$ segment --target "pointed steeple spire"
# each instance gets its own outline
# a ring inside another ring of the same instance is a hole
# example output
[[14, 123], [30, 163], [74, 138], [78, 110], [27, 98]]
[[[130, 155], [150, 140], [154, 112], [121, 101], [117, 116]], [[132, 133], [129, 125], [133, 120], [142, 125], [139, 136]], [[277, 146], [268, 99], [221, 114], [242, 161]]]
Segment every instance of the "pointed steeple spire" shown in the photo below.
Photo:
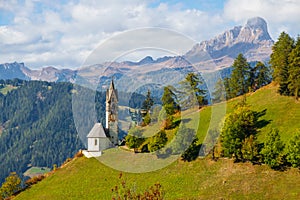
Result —
[[113, 93], [114, 93], [114, 94], [117, 100], [118, 98], [117, 90], [115, 88], [113, 78], [112, 78], [109, 88], [107, 90], [107, 95], [106, 93], [107, 96], [106, 97], [108, 101], [110, 101]]
[[113, 76], [110, 84], [109, 90], [115, 90], [113, 78]]

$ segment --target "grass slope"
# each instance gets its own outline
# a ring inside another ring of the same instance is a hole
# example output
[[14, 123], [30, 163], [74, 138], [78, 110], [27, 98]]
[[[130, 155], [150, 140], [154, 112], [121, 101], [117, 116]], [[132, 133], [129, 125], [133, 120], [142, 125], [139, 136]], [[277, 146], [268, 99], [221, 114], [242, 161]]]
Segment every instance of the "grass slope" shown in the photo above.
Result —
[[[293, 169], [284, 172], [280, 172], [271, 170], [266, 166], [255, 166], [249, 163], [235, 164], [230, 160], [222, 159], [216, 162], [205, 159], [199, 159], [188, 164], [178, 160], [166, 168], [153, 172], [140, 174], [124, 173], [127, 183], [138, 190], [143, 190], [151, 185], [160, 181], [166, 192], [165, 199], [217, 199], [221, 198], [230, 199], [298, 199], [300, 195], [299, 187], [300, 183], [300, 177], [299, 170]], [[111, 199], [111, 190], [118, 182], [119, 171], [114, 170], [104, 165], [94, 158], [88, 159], [83, 157], [74, 160], [70, 163], [30, 189], [18, 195], [16, 199], [22, 200], [29, 199]]]
[[[232, 160], [224, 159], [214, 162], [208, 159], [198, 159], [190, 163], [186, 163], [177, 160], [166, 167], [156, 171], [145, 173], [136, 174], [132, 173], [124, 173], [128, 183], [139, 190], [143, 190], [156, 182], [160, 182], [163, 186], [166, 192], [166, 199], [279, 199], [300, 199], [300, 173], [298, 169], [290, 169], [284, 172], [273, 171], [264, 165], [260, 166], [247, 163], [242, 163], [234, 164]], [[119, 171], [110, 168], [95, 159], [77, 158], [42, 181], [28, 190], [18, 195], [16, 199], [111, 199], [111, 188], [115, 186], [118, 182]], [[286, 142], [296, 130], [300, 128], [300, 103], [295, 101], [292, 97], [283, 97], [276, 94], [277, 86], [270, 85], [248, 95], [247, 100], [253, 109], [260, 112], [266, 108], [266, 114], [261, 118], [270, 121], [270, 124], [261, 129], [258, 139], [262, 142], [270, 128], [279, 128], [282, 139]], [[213, 128], [218, 127], [224, 111], [224, 102], [213, 107], [207, 107], [198, 112], [183, 113], [184, 119], [200, 117], [200, 123], [198, 127], [198, 134], [200, 140], [204, 138], [209, 127]], [[226, 105], [227, 113], [232, 111], [239, 99], [229, 101]], [[190, 120], [185, 124], [189, 127], [194, 127], [197, 120]], [[211, 112], [217, 113], [214, 118], [211, 118]], [[129, 157], [123, 161], [131, 163]], [[118, 150], [111, 149], [112, 154]], [[135, 154], [128, 152], [133, 158]], [[102, 159], [106, 159], [104, 155]]]
[[0, 94], [1, 92], [4, 96], [5, 95], [9, 92], [15, 89], [16, 89], [18, 88], [11, 85], [7, 85], [6, 87], [0, 89]]
[[[247, 102], [249, 106], [250, 104], [252, 110], [259, 112], [266, 110], [266, 114], [259, 119], [269, 121], [269, 124], [263, 127], [260, 131], [258, 135], [258, 141], [263, 142], [268, 132], [273, 128], [278, 128], [280, 133], [282, 141], [287, 142], [296, 131], [296, 130], [300, 129], [300, 101], [296, 101], [293, 97], [280, 96], [277, 92], [278, 86], [271, 84], [265, 87], [264, 87], [253, 93], [247, 94]], [[204, 137], [209, 129], [208, 125], [211, 121], [211, 128], [219, 127], [220, 117], [224, 116], [222, 113], [226, 106], [226, 113], [229, 113], [233, 111], [234, 107], [243, 97], [240, 97], [229, 101], [225, 103], [222, 103], [212, 107], [207, 107], [203, 109], [200, 113], [200, 121], [198, 131], [198, 135], [200, 139]], [[217, 113], [213, 119], [210, 119], [213, 108], [215, 113]]]

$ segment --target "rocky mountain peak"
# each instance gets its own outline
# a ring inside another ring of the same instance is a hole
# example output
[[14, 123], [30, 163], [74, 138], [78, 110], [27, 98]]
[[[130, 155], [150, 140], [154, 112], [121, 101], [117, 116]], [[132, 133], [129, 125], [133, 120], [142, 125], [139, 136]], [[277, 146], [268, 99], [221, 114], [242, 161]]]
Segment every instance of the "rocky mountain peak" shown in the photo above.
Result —
[[146, 56], [146, 57], [139, 61], [138, 63], [139, 65], [148, 64], [154, 62], [153, 58], [150, 56]]
[[190, 51], [185, 54], [185, 58], [191, 62], [195, 64], [196, 63], [204, 62], [208, 60], [218, 60], [218, 64], [217, 68], [222, 67], [227, 67], [231, 65], [232, 60], [236, 58], [239, 53], [243, 53], [249, 61], [266, 61], [269, 57], [271, 53], [271, 49], [273, 44], [274, 43], [269, 34], [267, 24], [264, 19], [259, 17], [255, 17], [248, 20], [244, 26], [236, 26], [232, 29], [224, 32], [221, 34], [210, 40], [201, 42], [195, 45]]
[[255, 18], [248, 19], [248, 22], [247, 20], [246, 26], [252, 29], [260, 29], [266, 32], [267, 32], [267, 23], [263, 18], [259, 17], [253, 17]]
[[253, 35], [255, 39], [254, 41], [272, 40], [268, 32], [267, 23], [264, 19], [259, 17], [255, 17], [248, 20], [246, 24], [244, 29], [247, 30], [247, 29], [250, 30], [252, 37]]

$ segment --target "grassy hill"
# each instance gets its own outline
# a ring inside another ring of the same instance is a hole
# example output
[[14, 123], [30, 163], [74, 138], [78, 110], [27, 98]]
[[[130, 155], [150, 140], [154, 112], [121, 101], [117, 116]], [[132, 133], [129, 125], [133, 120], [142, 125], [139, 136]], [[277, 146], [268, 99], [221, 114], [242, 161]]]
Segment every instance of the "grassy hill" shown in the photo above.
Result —
[[[233, 161], [228, 159], [221, 159], [216, 162], [206, 158], [190, 162], [185, 162], [177, 160], [166, 167], [158, 170], [146, 173], [124, 173], [127, 183], [138, 190], [143, 190], [157, 182], [160, 182], [166, 192], [165, 199], [300, 199], [300, 171], [297, 169], [292, 169], [282, 172], [272, 170], [265, 165], [253, 165], [249, 163], [233, 163]], [[41, 182], [17, 196], [16, 199], [111, 199], [111, 188], [118, 184], [118, 178], [120, 171], [110, 168], [93, 158], [89, 159], [82, 157], [73, 160], [65, 166], [54, 173]], [[270, 123], [261, 129], [258, 139], [262, 142], [270, 128], [278, 128], [282, 137], [285, 142], [289, 139], [296, 130], [300, 128], [300, 103], [293, 98], [280, 96], [276, 93], [277, 86], [270, 85], [248, 95], [247, 101], [255, 111], [260, 112], [266, 109], [266, 114], [261, 118], [270, 122]], [[210, 124], [211, 128], [218, 127], [224, 111], [225, 104], [221, 103], [213, 107], [207, 107], [198, 112], [192, 111], [183, 113], [183, 118], [191, 118], [200, 117], [200, 123], [198, 129], [198, 135], [201, 141], [205, 136]], [[104, 164], [119, 150], [115, 149], [110, 149], [100, 158]], [[130, 152], [126, 152], [126, 157], [118, 157], [122, 162], [126, 163], [135, 164], [129, 160], [137, 155]], [[229, 101], [226, 105], [226, 109], [227, 113], [233, 110], [234, 106], [240, 98]], [[194, 127], [196, 122], [192, 120], [185, 123], [189, 127]], [[210, 117], [212, 112], [218, 113], [215, 118]]]
[[[143, 190], [153, 184], [160, 182], [166, 192], [165, 199], [218, 199], [222, 198], [229, 199], [299, 199], [300, 195], [299, 187], [300, 183], [300, 175], [299, 170], [293, 169], [284, 172], [280, 172], [271, 170], [266, 166], [255, 166], [249, 163], [244, 163], [234, 164], [233, 161], [225, 159], [215, 162], [208, 159], [199, 159], [188, 164], [178, 160], [166, 168], [154, 172], [138, 174], [130, 173], [124, 173], [127, 183], [138, 190]], [[18, 195], [16, 199], [57, 199], [111, 199], [111, 188], [118, 184], [118, 177], [120, 172], [107, 167], [97, 160], [93, 158], [89, 159], [83, 157], [72, 161], [68, 165], [63, 168], [58, 170], [52, 175], [47, 178], [30, 189]]]

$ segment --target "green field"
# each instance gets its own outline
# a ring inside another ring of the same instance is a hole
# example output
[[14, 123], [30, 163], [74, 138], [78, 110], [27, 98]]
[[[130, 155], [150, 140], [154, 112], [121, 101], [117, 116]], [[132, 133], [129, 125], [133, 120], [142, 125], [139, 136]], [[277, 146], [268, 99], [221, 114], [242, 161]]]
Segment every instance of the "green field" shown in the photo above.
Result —
[[15, 89], [16, 89], [18, 88], [11, 85], [8, 85], [6, 86], [5, 87], [0, 89], [0, 93], [4, 94], [5, 95], [9, 92]]
[[[161, 183], [166, 193], [164, 199], [300, 199], [300, 169], [289, 169], [283, 172], [271, 170], [267, 165], [254, 165], [250, 163], [234, 163], [229, 159], [220, 159], [216, 162], [212, 161], [208, 158], [200, 159], [190, 162], [184, 162], [177, 159], [161, 169], [155, 171], [144, 173], [124, 173], [127, 183], [138, 190], [143, 190], [157, 182]], [[134, 162], [135, 157], [140, 155], [118, 149], [108, 149], [100, 158], [101, 162], [93, 158], [89, 159], [84, 157], [75, 159], [62, 168], [58, 170], [41, 182], [17, 196], [18, 199], [111, 199], [111, 188], [117, 184], [120, 171], [110, 168], [102, 163], [110, 164], [117, 159], [120, 166], [125, 165], [129, 168], [124, 170], [130, 171], [130, 168], [144, 167]], [[300, 128], [300, 103], [293, 98], [280, 96], [276, 93], [277, 87], [273, 85], [270, 85], [248, 95], [247, 100], [252, 109], [260, 112], [266, 109], [266, 114], [261, 118], [270, 122], [260, 130], [258, 139], [263, 142], [266, 134], [270, 128], [278, 128], [283, 139], [286, 143], [294, 132]], [[200, 141], [204, 139], [208, 129], [213, 129], [218, 127], [224, 115], [224, 108], [226, 108], [227, 113], [233, 110], [235, 105], [240, 98], [228, 102], [227, 104], [222, 103], [212, 107], [203, 108], [200, 112], [194, 111], [183, 112], [182, 119], [192, 119], [185, 122], [187, 127], [198, 127], [198, 134]], [[155, 162], [155, 157], [151, 155], [142, 162], [148, 167]], [[211, 113], [215, 113], [213, 119]]]
[[47, 173], [48, 172], [50, 172], [50, 168], [46, 168], [42, 167], [43, 168], [39, 167], [31, 167], [31, 168], [27, 170], [24, 174], [24, 176], [34, 177], [35, 176]]
[[[300, 186], [300, 175], [299, 170], [293, 169], [284, 172], [280, 172], [271, 170], [266, 166], [256, 166], [249, 163], [244, 163], [234, 164], [232, 160], [222, 159], [215, 162], [208, 159], [199, 159], [189, 163], [185, 163], [181, 161], [176, 161], [167, 167], [163, 169], [149, 173], [133, 174], [135, 173], [123, 173], [127, 183], [138, 190], [142, 190], [160, 181], [165, 191], [165, 199], [263, 199], [299, 199], [300, 195], [299, 184]], [[53, 199], [57, 200], [62, 199], [111, 199], [111, 188], [118, 184], [118, 179], [120, 172], [110, 168], [93, 158], [89, 159], [84, 157], [74, 160], [63, 168], [58, 170], [53, 174], [28, 190], [18, 195], [16, 199]]]

